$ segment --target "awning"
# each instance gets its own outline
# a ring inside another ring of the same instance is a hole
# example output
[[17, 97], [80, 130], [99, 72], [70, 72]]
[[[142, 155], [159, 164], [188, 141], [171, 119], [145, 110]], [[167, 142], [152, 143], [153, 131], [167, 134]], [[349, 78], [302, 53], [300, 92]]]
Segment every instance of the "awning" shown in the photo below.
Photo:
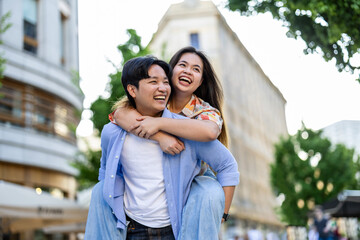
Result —
[[15, 232], [40, 228], [51, 226], [71, 223], [86, 222], [88, 208], [79, 204], [73, 200], [55, 198], [48, 193], [44, 192], [40, 195], [36, 193], [34, 189], [3, 181], [0, 181], [0, 191], [1, 195], [0, 200], [0, 217], [2, 222], [2, 226], [8, 231]]
[[360, 217], [360, 190], [346, 190], [342, 192], [335, 198], [330, 200], [322, 205], [325, 213], [329, 213], [331, 216], [336, 217]]

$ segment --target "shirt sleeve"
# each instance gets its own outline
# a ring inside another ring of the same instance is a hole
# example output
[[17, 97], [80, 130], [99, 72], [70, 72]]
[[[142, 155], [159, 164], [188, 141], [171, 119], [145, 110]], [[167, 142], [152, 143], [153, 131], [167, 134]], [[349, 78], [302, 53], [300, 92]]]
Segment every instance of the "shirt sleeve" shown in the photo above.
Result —
[[234, 157], [228, 149], [222, 144], [217, 140], [207, 142], [195, 142], [196, 145], [197, 159], [200, 159], [209, 164], [217, 173], [217, 179], [222, 186], [236, 186], [239, 182], [239, 177], [240, 175], [237, 162]]
[[192, 113], [188, 117], [199, 120], [209, 120], [215, 122], [218, 126], [220, 131], [222, 130], [223, 120], [220, 111], [216, 108], [212, 106], [207, 102], [193, 95], [193, 98], [191, 102], [187, 107], [191, 109], [192, 106], [193, 108]]
[[110, 129], [108, 124], [106, 124], [103, 129], [101, 133], [101, 155], [99, 173], [98, 180], [100, 181], [104, 179], [105, 178], [105, 174], [107, 161], [108, 148], [110, 139], [110, 133], [109, 129]]
[[108, 117], [111, 123], [116, 124], [114, 125], [118, 125], [115, 120], [114, 117], [115, 110], [109, 114]]
[[220, 111], [215, 108], [211, 107], [207, 108], [202, 109], [200, 113], [194, 117], [194, 119], [201, 120], [209, 120], [215, 122], [218, 126], [221, 132], [222, 128], [223, 122], [223, 120], [221, 116]]

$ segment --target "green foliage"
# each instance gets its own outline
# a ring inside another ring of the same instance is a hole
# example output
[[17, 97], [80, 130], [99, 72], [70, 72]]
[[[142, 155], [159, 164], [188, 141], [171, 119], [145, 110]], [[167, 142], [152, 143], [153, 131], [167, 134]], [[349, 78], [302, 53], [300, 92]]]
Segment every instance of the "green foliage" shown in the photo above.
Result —
[[[12, 24], [8, 22], [11, 15], [11, 13], [9, 12], [2, 16], [1, 15], [0, 22], [0, 45], [2, 45], [3, 44], [2, 37], [1, 37], [3, 33], [7, 31], [11, 26]], [[5, 68], [6, 59], [4, 58], [3, 57], [3, 53], [0, 53], [0, 80], [3, 79], [3, 75]], [[1, 86], [1, 81], [0, 83], [0, 88]]]
[[88, 188], [92, 186], [96, 183], [98, 182], [98, 173], [100, 164], [101, 152], [102, 151], [94, 151], [90, 148], [88, 144], [88, 150], [85, 152], [81, 152], [76, 156], [75, 160], [72, 164], [73, 166], [79, 170], [79, 175], [77, 175], [77, 181], [79, 185], [80, 190]]
[[74, 70], [72, 70], [71, 73], [71, 80], [74, 86], [78, 89], [80, 94], [81, 94], [82, 97], [84, 97], [84, 94], [80, 86], [81, 78], [78, 71]]
[[350, 61], [356, 53], [360, 53], [360, 0], [266, 0], [262, 1], [258, 0], [228, 0], [228, 8], [233, 11], [239, 11], [240, 14], [248, 16], [260, 13], [270, 12], [274, 19], [281, 20], [288, 29], [287, 36], [295, 39], [299, 37], [306, 41], [307, 46], [304, 50], [305, 54], [317, 52], [322, 54], [323, 58], [327, 61], [335, 59], [337, 68], [340, 72], [344, 70], [352, 73], [356, 70], [360, 69], [360, 65], [355, 65]]
[[[109, 74], [110, 80], [106, 90], [109, 96], [106, 98], [100, 97], [95, 101], [91, 105], [90, 109], [93, 113], [92, 119], [94, 126], [98, 130], [99, 134], [102, 130], [103, 126], [109, 122], [108, 118], [108, 114], [111, 113], [111, 108], [113, 104], [123, 96], [126, 94], [122, 86], [121, 79], [121, 70], [113, 65], [116, 69], [115, 73]], [[117, 47], [120, 52], [122, 56], [123, 60], [121, 64], [122, 65], [127, 61], [135, 57], [142, 56], [149, 54], [149, 51], [147, 47], [143, 47], [141, 43], [141, 37], [138, 36], [135, 30], [131, 29], [128, 29], [127, 32], [129, 36], [129, 40], [125, 43]]]
[[271, 183], [277, 195], [283, 194], [285, 198], [279, 210], [282, 220], [288, 224], [305, 226], [307, 221], [307, 213], [316, 205], [321, 204], [334, 197], [340, 192], [345, 189], [356, 189], [359, 185], [355, 177], [356, 173], [360, 170], [359, 165], [359, 158], [354, 159], [354, 149], [348, 149], [343, 145], [340, 144], [334, 145], [326, 138], [321, 135], [321, 131], [315, 131], [308, 129], [303, 125], [302, 129], [298, 131], [296, 135], [283, 138], [275, 146], [275, 161], [271, 166]]
[[[121, 81], [121, 77], [122, 73], [120, 69], [113, 64], [115, 69], [114, 73], [109, 74], [110, 81], [107, 86], [106, 91], [108, 97], [100, 97], [91, 104], [90, 109], [93, 113], [91, 120], [92, 120], [97, 133], [101, 133], [102, 130], [105, 124], [109, 123], [108, 116], [111, 111], [112, 105], [125, 94]], [[101, 151], [94, 151], [88, 148], [88, 151], [79, 155], [78, 159], [76, 159], [74, 165], [79, 171], [78, 181], [80, 190], [91, 186], [98, 182], [97, 178], [98, 176], [98, 171], [100, 164]], [[127, 32], [129, 36], [129, 40], [125, 43], [117, 47], [121, 54], [123, 59], [121, 66], [127, 61], [135, 57], [142, 56], [149, 54], [149, 51], [147, 47], [143, 47], [141, 43], [141, 39], [133, 29], [128, 29]]]

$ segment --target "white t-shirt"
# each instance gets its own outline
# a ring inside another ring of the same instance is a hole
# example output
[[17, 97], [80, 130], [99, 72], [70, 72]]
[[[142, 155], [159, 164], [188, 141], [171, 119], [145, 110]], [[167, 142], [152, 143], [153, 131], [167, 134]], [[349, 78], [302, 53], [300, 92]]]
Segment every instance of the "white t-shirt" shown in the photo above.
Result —
[[126, 136], [121, 155], [121, 161], [123, 168], [125, 182], [124, 203], [124, 208], [126, 213], [129, 217], [142, 224], [149, 227], [156, 228], [164, 227], [170, 225], [170, 219], [168, 211], [167, 198], [166, 200], [163, 172], [162, 159], [163, 153], [158, 143], [151, 140], [141, 138], [129, 133]]

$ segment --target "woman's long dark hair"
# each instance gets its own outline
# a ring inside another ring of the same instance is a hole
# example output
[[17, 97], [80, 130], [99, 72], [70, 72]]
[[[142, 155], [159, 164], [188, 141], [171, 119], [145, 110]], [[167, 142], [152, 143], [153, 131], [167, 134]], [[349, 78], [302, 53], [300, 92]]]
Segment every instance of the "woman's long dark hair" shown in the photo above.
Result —
[[196, 96], [209, 103], [213, 107], [219, 110], [224, 121], [221, 132], [218, 138], [218, 140], [226, 146], [228, 146], [228, 142], [227, 131], [224, 118], [222, 109], [223, 99], [223, 91], [221, 85], [211, 64], [204, 53], [195, 49], [194, 47], [188, 46], [190, 47], [185, 47], [179, 50], [174, 54], [169, 63], [173, 69], [179, 61], [182, 55], [186, 53], [191, 53], [195, 54], [201, 58], [203, 65], [202, 83], [197, 89], [194, 93]]

